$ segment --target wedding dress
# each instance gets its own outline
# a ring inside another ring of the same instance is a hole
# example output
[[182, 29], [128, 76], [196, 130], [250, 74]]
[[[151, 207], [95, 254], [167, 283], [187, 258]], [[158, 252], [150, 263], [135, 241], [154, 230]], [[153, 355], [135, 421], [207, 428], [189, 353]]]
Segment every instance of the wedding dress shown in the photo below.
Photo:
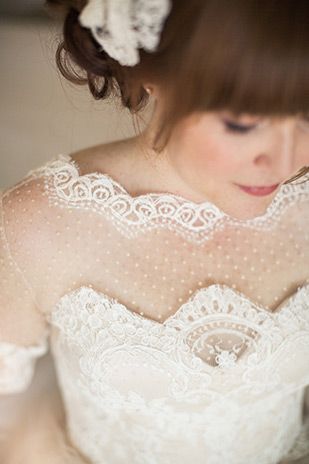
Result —
[[148, 192], [133, 196], [114, 178], [106, 173], [93, 172], [83, 175], [76, 161], [69, 155], [60, 155], [28, 173], [18, 184], [2, 192], [0, 266], [0, 390], [2, 394], [22, 392], [29, 387], [37, 359], [51, 349], [66, 414], [68, 433], [73, 444], [94, 464], [277, 464], [285, 458], [289, 462], [309, 455], [309, 394], [309, 176], [281, 187], [264, 214], [249, 220], [239, 220], [229, 216], [208, 201], [200, 204], [168, 192]]

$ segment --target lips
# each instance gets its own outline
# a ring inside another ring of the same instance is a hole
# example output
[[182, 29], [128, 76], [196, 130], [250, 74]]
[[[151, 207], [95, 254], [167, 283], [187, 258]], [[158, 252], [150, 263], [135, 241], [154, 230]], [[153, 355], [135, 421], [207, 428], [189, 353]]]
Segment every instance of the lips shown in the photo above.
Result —
[[251, 195], [258, 196], [263, 196], [268, 195], [272, 193], [278, 188], [280, 184], [276, 184], [271, 186], [245, 186], [237, 184], [236, 183], [237, 186], [247, 193]]

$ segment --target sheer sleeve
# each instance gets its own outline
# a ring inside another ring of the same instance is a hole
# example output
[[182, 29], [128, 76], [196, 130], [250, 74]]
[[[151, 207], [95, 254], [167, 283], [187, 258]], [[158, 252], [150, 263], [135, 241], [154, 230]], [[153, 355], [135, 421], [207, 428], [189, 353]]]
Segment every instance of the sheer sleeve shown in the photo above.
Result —
[[[42, 315], [38, 310], [35, 300], [34, 293], [27, 279], [15, 259], [19, 252], [25, 253], [21, 237], [23, 232], [22, 227], [23, 219], [18, 217], [18, 213], [14, 209], [14, 200], [10, 199], [10, 195], [0, 190], [0, 394], [9, 394], [22, 392], [28, 388], [32, 379], [36, 359], [46, 353], [48, 349], [47, 339], [48, 335], [47, 323]], [[8, 218], [6, 218], [4, 203], [5, 197], [8, 214]], [[14, 259], [11, 252], [12, 244], [14, 248]], [[31, 256], [28, 252], [28, 258], [31, 262]], [[11, 223], [10, 218], [15, 218]]]

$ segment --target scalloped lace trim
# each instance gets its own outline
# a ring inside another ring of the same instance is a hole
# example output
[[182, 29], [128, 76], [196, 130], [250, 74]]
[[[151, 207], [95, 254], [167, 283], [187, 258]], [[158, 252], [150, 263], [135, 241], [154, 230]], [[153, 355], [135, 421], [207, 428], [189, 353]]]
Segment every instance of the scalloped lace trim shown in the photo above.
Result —
[[305, 177], [306, 182], [293, 183], [282, 186], [267, 209], [264, 215], [247, 220], [241, 220], [228, 216], [212, 203], [207, 201], [199, 204], [175, 194], [167, 193], [150, 193], [133, 197], [120, 184], [107, 174], [97, 172], [81, 175], [77, 163], [68, 155], [59, 154], [45, 165], [29, 172], [31, 176], [46, 175], [45, 182], [45, 187], [49, 200], [55, 204], [77, 208], [89, 209], [109, 215], [113, 219], [118, 230], [127, 236], [133, 238], [140, 232], [157, 227], [162, 227], [174, 230], [182, 235], [186, 239], [201, 243], [210, 238], [215, 230], [220, 229], [227, 224], [256, 229], [268, 230], [273, 229], [283, 213], [289, 205], [309, 198], [309, 173]]
[[[309, 285], [305, 285], [287, 299], [279, 311], [272, 313], [259, 306], [255, 305], [244, 295], [226, 286], [217, 284], [199, 290], [171, 316], [162, 323], [143, 317], [128, 308], [117, 300], [87, 286], [83, 286], [63, 296], [58, 303], [56, 308], [48, 317], [50, 322], [60, 328], [69, 339], [77, 341], [88, 354], [96, 345], [96, 341], [101, 339], [100, 332], [103, 331], [102, 339], [116, 350], [128, 344], [130, 351], [135, 345], [145, 353], [154, 349], [159, 358], [167, 356], [173, 359], [172, 363], [200, 375], [208, 382], [214, 373], [213, 368], [217, 367], [224, 372], [228, 370], [231, 376], [235, 375], [236, 388], [233, 394], [237, 391], [241, 368], [247, 372], [241, 377], [244, 384], [240, 386], [241, 391], [245, 384], [258, 394], [267, 389], [277, 391], [278, 384], [283, 388], [284, 381], [273, 367], [268, 366], [268, 362], [275, 352], [286, 352], [282, 345], [291, 346], [292, 341], [302, 344], [307, 343], [303, 336], [309, 329], [308, 308], [307, 304]], [[236, 344], [231, 343], [228, 348], [220, 339], [214, 343], [212, 339], [218, 331], [237, 338]], [[255, 368], [261, 366], [265, 369], [263, 377], [255, 377]], [[194, 396], [198, 399], [198, 393], [205, 395], [203, 387], [201, 392], [195, 391]], [[100, 361], [102, 353], [100, 349]]]

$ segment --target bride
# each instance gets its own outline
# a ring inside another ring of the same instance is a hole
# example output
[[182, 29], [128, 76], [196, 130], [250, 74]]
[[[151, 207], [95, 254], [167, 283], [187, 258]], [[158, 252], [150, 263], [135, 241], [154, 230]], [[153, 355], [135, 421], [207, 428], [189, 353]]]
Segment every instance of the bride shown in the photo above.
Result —
[[[23, 180], [2, 193], [0, 241], [0, 393], [24, 395], [25, 412], [3, 441], [1, 461], [6, 464], [64, 463], [201, 464], [278, 464], [308, 462], [309, 454], [309, 305], [308, 239], [309, 161], [309, 6], [307, 0], [292, 1], [151, 0], [47, 0], [48, 9], [63, 18], [63, 37], [55, 58], [62, 75], [73, 83], [87, 85], [94, 99], [117, 98], [136, 118], [149, 102], [154, 102], [152, 117], [145, 129], [131, 138], [90, 147], [71, 154], [62, 154], [28, 173]], [[37, 397], [29, 388], [36, 360], [46, 352], [50, 345], [58, 382], [45, 386]]]

